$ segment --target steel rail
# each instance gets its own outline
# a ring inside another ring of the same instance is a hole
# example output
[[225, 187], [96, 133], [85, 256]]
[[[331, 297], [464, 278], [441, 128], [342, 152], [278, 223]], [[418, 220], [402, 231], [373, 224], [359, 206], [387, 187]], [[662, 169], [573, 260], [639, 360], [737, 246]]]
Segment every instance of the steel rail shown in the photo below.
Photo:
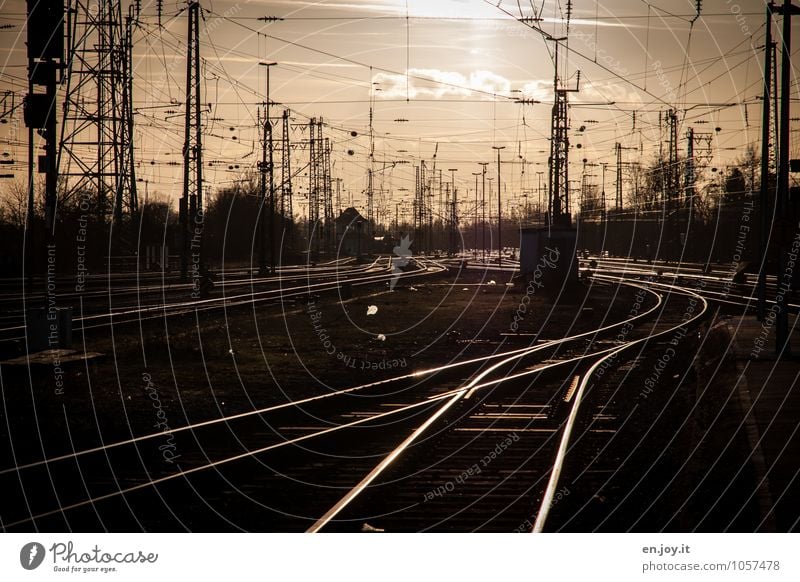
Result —
[[[596, 360], [584, 375], [574, 395], [574, 401], [564, 428], [545, 492], [539, 507], [531, 533], [539, 533], [543, 532], [558, 486], [581, 402], [595, 371], [606, 361], [613, 358], [635, 346], [661, 336], [672, 333], [676, 330], [694, 323], [704, 316], [708, 310], [708, 301], [699, 294], [682, 288], [674, 288], [675, 293], [693, 296], [701, 301], [703, 305], [703, 310], [677, 325], [639, 339], [631, 341]], [[600, 275], [595, 276], [607, 280], [616, 280], [623, 283], [622, 278]], [[663, 287], [670, 287], [665, 284], [658, 284]]]

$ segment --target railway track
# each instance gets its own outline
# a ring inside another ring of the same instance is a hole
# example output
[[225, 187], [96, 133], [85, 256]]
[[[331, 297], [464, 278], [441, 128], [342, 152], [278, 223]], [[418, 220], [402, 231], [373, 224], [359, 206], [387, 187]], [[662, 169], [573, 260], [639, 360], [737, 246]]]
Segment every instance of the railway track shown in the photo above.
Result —
[[[151, 277], [117, 279], [109, 275], [108, 279], [98, 279], [84, 283], [82, 291], [63, 291], [63, 289], [75, 289], [76, 280], [68, 278], [56, 278], [53, 282], [55, 290], [51, 298], [58, 305], [81, 305], [85, 314], [95, 314], [128, 308], [163, 305], [169, 301], [188, 301], [195, 290], [193, 284], [181, 282], [176, 276], [159, 278]], [[268, 289], [299, 282], [321, 281], [365, 273], [384, 272], [388, 266], [388, 259], [379, 258], [367, 264], [359, 265], [346, 262], [316, 266], [309, 265], [278, 268], [277, 274], [268, 276], [244, 276], [239, 272], [220, 272], [215, 283], [215, 295], [230, 295], [245, 290]], [[0, 309], [6, 322], [22, 321], [24, 314], [20, 309], [20, 305], [33, 305], [44, 304], [46, 298], [42, 292], [23, 290], [14, 290], [10, 292], [0, 292]], [[37, 290], [44, 285], [40, 280], [30, 287]]]
[[[705, 301], [685, 290], [651, 290], [645, 284], [598, 277], [598, 283], [630, 287], [652, 298], [647, 307], [622, 320], [606, 323], [591, 331], [439, 367], [232, 416], [78, 450], [70, 446], [57, 456], [18, 455], [13, 447], [0, 472], [0, 485], [23, 503], [3, 508], [0, 517], [5, 530], [56, 529], [170, 530], [347, 531], [374, 528], [396, 531], [526, 531], [544, 511], [535, 507], [558, 494], [558, 478], [594, 369], [652, 342], [686, 324], [685, 311], [667, 303], [679, 297]], [[692, 315], [690, 324], [703, 315]]]
[[[524, 531], [528, 528], [542, 532], [549, 510], [558, 492], [559, 477], [583, 398], [593, 374], [606, 362], [612, 361], [624, 352], [646, 345], [702, 318], [708, 305], [696, 294], [690, 298], [703, 303], [703, 308], [689, 317], [667, 317], [661, 304], [659, 320], [639, 338], [630, 337], [621, 346], [602, 350], [602, 355], [588, 353], [567, 356], [521, 373], [508, 373], [481, 397], [475, 398], [475, 381], [453, 396], [430, 421], [440, 423], [438, 439], [404, 466], [396, 461], [410, 448], [408, 441], [390, 454], [361, 482], [310, 528], [310, 532], [352, 530], [366, 520], [382, 529], [396, 531]], [[535, 520], [527, 519], [536, 499], [541, 501]], [[556, 438], [558, 442], [555, 464], [550, 463]], [[547, 377], [557, 367], [559, 373]], [[486, 388], [478, 379], [478, 387]], [[685, 297], [686, 292], [674, 291]]]
[[[626, 259], [612, 259], [594, 258], [596, 267], [582, 266], [581, 272], [590, 273], [601, 268], [603, 273], [625, 278], [629, 280], [637, 280], [670, 285], [674, 288], [680, 288], [700, 294], [707, 299], [724, 308], [742, 308], [753, 310], [757, 308], [756, 279], [752, 275], [741, 282], [732, 282], [732, 273], [721, 270], [717, 272], [710, 271], [703, 265], [648, 264], [640, 261], [636, 262]], [[766, 305], [768, 309], [774, 305], [777, 288], [775, 275], [767, 275], [766, 280]], [[790, 294], [785, 303], [791, 312], [800, 311], [800, 303], [795, 298], [795, 294]], [[589, 261], [584, 260], [582, 265], [589, 265]]]
[[[322, 282], [314, 282], [314, 277], [306, 273], [298, 277], [279, 278], [274, 288], [259, 291], [249, 280], [241, 284], [251, 286], [249, 291], [228, 293], [223, 286], [221, 294], [204, 299], [168, 301], [164, 297], [160, 303], [127, 305], [96, 313], [85, 313], [81, 303], [73, 317], [73, 333], [82, 334], [88, 330], [139, 322], [149, 319], [159, 319], [203, 312], [269, 303], [284, 303], [288, 300], [313, 294], [340, 290], [345, 284], [354, 287], [387, 283], [392, 280], [404, 280], [443, 272], [448, 268], [433, 261], [415, 261], [413, 268], [399, 273], [392, 272], [391, 262], [388, 258], [383, 260], [378, 259], [365, 271], [340, 273], [332, 277], [326, 273]], [[25, 325], [21, 322], [6, 322], [4, 327], [0, 328], [0, 343], [24, 340]], [[306, 282], [300, 282], [304, 277]]]
[[[225, 477], [225, 483], [242, 480], [242, 466], [249, 466], [245, 473], [270, 482], [258, 491], [273, 491], [285, 488], [286, 480], [315, 487], [304, 493], [323, 504], [323, 491], [341, 494], [341, 480], [356, 482], [385, 452], [398, 444], [404, 434], [425, 425], [428, 414], [468, 384], [478, 391], [500, 380], [511, 362], [524, 360], [528, 366], [544, 365], [569, 342], [577, 349], [605, 333], [611, 334], [623, 323], [614, 322], [600, 329], [567, 338], [454, 363], [316, 397], [176, 429], [168, 435], [157, 433], [73, 451], [71, 447], [56, 456], [24, 458], [12, 448], [12, 458], [5, 459], [0, 476], [5, 488], [23, 496], [35, 482], [41, 491], [31, 500], [2, 512], [3, 527], [14, 529], [56, 521], [62, 528], [70, 513], [75, 523], [91, 523], [96, 504], [119, 504], [134, 496], [160, 496], [163, 490], [173, 491], [180, 488], [186, 498], [185, 488], [198, 480], [204, 482], [213, 474], [218, 480], [230, 470], [239, 477]], [[320, 515], [311, 513], [266, 525], [250, 525], [255, 529], [302, 529]], [[175, 464], [163, 462], [166, 449], [169, 457], [181, 454]], [[325, 463], [329, 463], [332, 482], [323, 479]], [[335, 469], [343, 456], [347, 459], [348, 470]], [[164, 522], [151, 516], [151, 527], [166, 527]], [[194, 523], [193, 529], [220, 525]], [[269, 495], [256, 505], [264, 508], [269, 502]], [[16, 436], [35, 440], [36, 434]], [[232, 486], [222, 484], [222, 490], [230, 491]], [[317, 467], [307, 475], [308, 466]], [[125, 506], [117, 509], [126, 515]], [[282, 512], [289, 514], [290, 504]]]
[[[389, 531], [543, 531], [548, 512], [559, 491], [559, 477], [591, 378], [605, 362], [612, 362], [630, 350], [640, 349], [686, 325], [690, 326], [705, 315], [705, 306], [689, 317], [679, 309], [666, 310], [663, 302], [653, 308], [660, 313], [656, 321], [629, 335], [620, 345], [575, 353], [567, 353], [538, 366], [503, 371], [498, 380], [488, 381], [480, 376], [459, 391], [436, 412], [424, 429], [433, 433], [426, 445], [411, 451], [411, 442], [405, 442], [384, 459], [373, 471], [307, 531], [354, 531], [363, 523]], [[517, 363], [524, 358], [510, 358], [494, 369]], [[422, 434], [416, 433], [413, 438], [422, 441]], [[602, 432], [614, 431], [610, 424]], [[695, 301], [704, 302], [699, 296], [693, 295]], [[686, 298], [687, 292], [674, 291]], [[406, 462], [397, 462], [405, 454]]]

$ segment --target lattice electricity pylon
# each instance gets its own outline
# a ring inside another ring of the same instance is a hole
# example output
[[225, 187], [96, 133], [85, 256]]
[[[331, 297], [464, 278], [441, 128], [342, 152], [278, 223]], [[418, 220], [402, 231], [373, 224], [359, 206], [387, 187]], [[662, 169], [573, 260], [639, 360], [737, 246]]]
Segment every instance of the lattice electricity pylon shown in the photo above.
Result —
[[779, 124], [778, 115], [779, 107], [778, 102], [779, 98], [778, 87], [777, 48], [777, 43], [771, 42], [769, 46], [769, 54], [771, 70], [770, 80], [769, 126], [770, 131], [768, 165], [769, 172], [777, 177], [778, 169], [779, 137], [778, 138]]
[[711, 145], [713, 138], [713, 134], [709, 132], [697, 132], [691, 126], [687, 131], [686, 137], [687, 141], [687, 155], [684, 176], [684, 199], [689, 205], [693, 205], [696, 194], [696, 183], [698, 174], [707, 166], [712, 156], [712, 149]]
[[426, 216], [423, 179], [424, 179], [423, 173], [424, 167], [415, 166], [415, 186], [414, 209], [414, 218], [415, 240], [418, 241], [415, 247], [418, 254], [422, 253], [426, 221]]
[[131, 216], [138, 212], [138, 200], [135, 171], [134, 142], [133, 132], [134, 128], [133, 103], [133, 35], [138, 23], [140, 5], [138, 1], [129, 6], [128, 14], [125, 19], [125, 24], [123, 38], [123, 84], [122, 107], [123, 120], [120, 135], [122, 159], [121, 166], [123, 170], [118, 181], [114, 209], [115, 221], [119, 222], [122, 218], [123, 209], [126, 204]]
[[579, 92], [580, 71], [577, 72], [576, 87], [572, 89], [568, 89], [561, 86], [558, 67], [559, 63], [559, 42], [567, 38], [555, 39], [554, 72], [554, 101], [551, 117], [551, 146], [549, 162], [549, 174], [550, 194], [548, 204], [548, 218], [551, 225], [569, 227], [571, 223], [569, 199], [569, 143], [568, 92]]
[[19, 158], [19, 147], [22, 143], [17, 138], [20, 122], [20, 116], [15, 113], [17, 108], [15, 104], [16, 98], [15, 92], [10, 90], [0, 92], [0, 123], [4, 126], [0, 130], [0, 149], [3, 157], [0, 161], [0, 179], [14, 178], [16, 174], [8, 173], [8, 170], [13, 170], [21, 162]]
[[180, 210], [183, 243], [181, 258], [181, 279], [187, 280], [190, 268], [189, 262], [191, 257], [192, 279], [200, 276], [199, 270], [203, 268], [202, 262], [203, 200], [202, 150], [202, 107], [200, 85], [199, 29], [200, 9], [199, 2], [191, 1], [188, 5], [187, 51], [186, 55], [187, 65], [185, 95], [185, 109], [183, 159], [184, 168], [183, 185]]
[[130, 140], [130, 131], [122, 131], [126, 123], [126, 111], [123, 97], [130, 94], [126, 89], [126, 72], [130, 72], [126, 60], [128, 53], [122, 27], [120, 0], [101, 0], [95, 3], [84, 0], [71, 0], [68, 14], [71, 41], [69, 46], [60, 143], [57, 159], [59, 175], [64, 181], [63, 199], [67, 200], [77, 195], [92, 195], [96, 197], [98, 214], [104, 218], [108, 211], [110, 202], [122, 200], [129, 209], [136, 205], [135, 194], [132, 202], [130, 193], [131, 175], [133, 166], [128, 154], [132, 149], [124, 140]]
[[[324, 142], [322, 160], [322, 178], [325, 236], [325, 243], [327, 252], [332, 252], [334, 247], [334, 224], [332, 187], [330, 157], [331, 149], [330, 138], [324, 138]], [[321, 123], [319, 132], [322, 136], [322, 126]]]
[[615, 211], [620, 212], [623, 207], [623, 168], [628, 167], [628, 168], [633, 167], [637, 164], [634, 162], [622, 162], [622, 150], [637, 150], [640, 148], [623, 146], [618, 141], [615, 145], [616, 162], [615, 166]]
[[550, 187], [550, 199], [549, 203], [550, 225], [570, 226], [568, 169], [569, 155], [569, 139], [568, 134], [569, 126], [567, 102], [567, 90], [558, 88], [555, 91], [555, 100], [552, 111], [551, 124], [551, 143], [549, 175]]
[[292, 188], [291, 169], [291, 147], [289, 134], [290, 126], [290, 112], [287, 108], [283, 113], [283, 120], [281, 150], [281, 192], [280, 211], [284, 221], [289, 221], [289, 225], [293, 219]]
[[308, 200], [309, 198], [308, 217], [309, 250], [311, 250], [312, 236], [315, 240], [315, 249], [319, 252], [319, 188], [320, 182], [319, 161], [320, 155], [317, 134], [317, 130], [318, 124], [316, 118], [312, 118], [309, 122], [309, 163], [308, 167], [309, 185]]
[[622, 171], [622, 145], [618, 141], [615, 145], [615, 153], [616, 157], [615, 164], [615, 211], [620, 212], [623, 205], [623, 194]]
[[666, 124], [668, 133], [668, 156], [664, 182], [664, 197], [680, 206], [679, 192], [680, 172], [678, 157], [678, 129], [677, 112], [673, 109], [669, 109], [664, 116], [664, 123]]
[[449, 251], [452, 256], [458, 253], [460, 240], [459, 232], [458, 199], [457, 189], [453, 187], [450, 203], [449, 230]]

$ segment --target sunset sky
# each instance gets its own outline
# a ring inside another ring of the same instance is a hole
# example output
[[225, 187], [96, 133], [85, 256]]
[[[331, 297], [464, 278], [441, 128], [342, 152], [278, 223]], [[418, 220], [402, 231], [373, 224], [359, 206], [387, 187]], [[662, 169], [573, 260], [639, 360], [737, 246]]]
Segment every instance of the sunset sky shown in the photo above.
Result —
[[[266, 85], [263, 61], [277, 61], [271, 73], [272, 116], [289, 107], [295, 124], [290, 139], [300, 141], [308, 135], [299, 127], [314, 116], [325, 120], [325, 135], [333, 140], [333, 176], [342, 178], [342, 205], [364, 206], [369, 144], [369, 106], [374, 102], [376, 188], [382, 188], [379, 204], [393, 215], [395, 203], [412, 199], [415, 167], [423, 159], [446, 172], [455, 167], [459, 192], [471, 197], [479, 162], [492, 162], [488, 176], [495, 177], [495, 145], [506, 146], [501, 155], [506, 205], [519, 204], [521, 192], [537, 190], [540, 171], [546, 176], [552, 99], [554, 43], [517, 19], [541, 15], [540, 28], [553, 36], [566, 36], [566, 1], [398, 0], [347, 0], [326, 2], [206, 0], [202, 2], [203, 101], [212, 107], [206, 115], [206, 178], [212, 190], [228, 185], [243, 172], [254, 168], [258, 155], [256, 120]], [[679, 111], [680, 152], [685, 152], [687, 128], [713, 134], [710, 167], [722, 167], [759, 142], [764, 6], [761, 0], [705, 0], [698, 18], [693, 0], [607, 0], [599, 3], [574, 0], [570, 19], [568, 49], [561, 43], [559, 69], [565, 84], [580, 91], [571, 95], [571, 177], [580, 180], [585, 157], [594, 184], [602, 182], [601, 163], [613, 163], [615, 142], [625, 145], [624, 160], [650, 162], [667, 134], [659, 125], [659, 113], [671, 107]], [[135, 94], [138, 177], [146, 180], [149, 193], [161, 192], [176, 201], [181, 189], [182, 114], [187, 19], [183, 2], [164, 1], [163, 28], [158, 27], [155, 2], [145, 0], [135, 41]], [[0, 85], [20, 99], [25, 89], [24, 1], [0, 2], [0, 39]], [[0, 130], [0, 148], [18, 161], [25, 157], [25, 134], [19, 109]], [[303, 213], [304, 176], [296, 177], [296, 211]], [[613, 193], [614, 171], [608, 167], [605, 190]], [[257, 20], [266, 15], [284, 18], [270, 23]], [[539, 104], [516, 104], [518, 98], [538, 100]], [[24, 178], [23, 164], [15, 172]]]

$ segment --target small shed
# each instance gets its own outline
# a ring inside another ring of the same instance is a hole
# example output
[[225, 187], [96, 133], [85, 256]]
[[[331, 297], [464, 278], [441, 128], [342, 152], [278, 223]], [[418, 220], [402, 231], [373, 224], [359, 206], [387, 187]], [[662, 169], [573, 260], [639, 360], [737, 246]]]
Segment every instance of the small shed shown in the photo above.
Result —
[[336, 226], [338, 254], [343, 255], [355, 256], [364, 252], [368, 252], [369, 243], [366, 231], [366, 219], [353, 207], [347, 207], [335, 220]]
[[578, 283], [578, 261], [576, 252], [577, 232], [574, 228], [554, 227], [531, 227], [521, 229], [520, 242], [520, 276], [529, 281], [538, 281], [549, 293], [558, 292], [563, 286], [572, 286]]

